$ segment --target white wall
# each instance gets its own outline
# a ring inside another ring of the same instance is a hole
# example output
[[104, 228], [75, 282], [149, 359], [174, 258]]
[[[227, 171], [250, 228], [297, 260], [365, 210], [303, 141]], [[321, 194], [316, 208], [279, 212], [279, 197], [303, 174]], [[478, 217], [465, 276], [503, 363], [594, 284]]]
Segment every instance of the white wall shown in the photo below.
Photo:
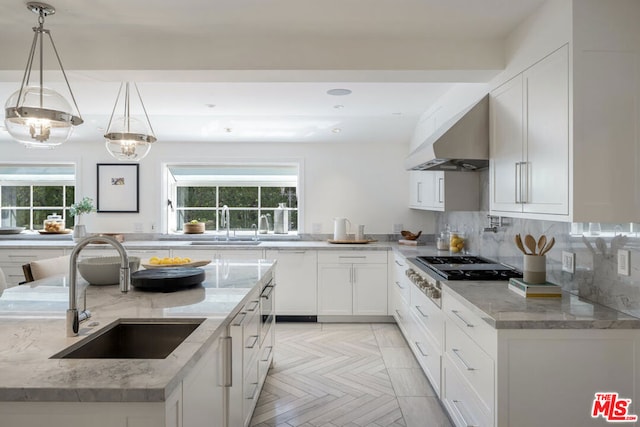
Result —
[[[153, 146], [149, 155], [140, 162], [140, 210], [139, 214], [115, 213], [93, 213], [83, 218], [90, 232], [134, 232], [134, 223], [142, 223], [144, 232], [152, 232], [151, 224], [161, 225], [166, 202], [162, 197], [163, 186], [161, 164], [168, 162], [191, 162], [218, 161], [222, 159], [271, 161], [299, 160], [303, 163], [302, 192], [304, 233], [311, 233], [314, 222], [321, 224], [321, 233], [333, 233], [332, 219], [337, 216], [348, 217], [354, 224], [364, 224], [366, 233], [387, 234], [392, 232], [392, 223], [402, 223], [407, 230], [434, 232], [434, 215], [408, 210], [408, 173], [403, 170], [402, 163], [408, 151], [408, 144], [396, 141], [376, 145], [328, 143], [324, 144], [262, 143], [173, 143], [159, 141]], [[75, 162], [77, 166], [77, 197], [96, 197], [96, 163], [117, 163], [108, 155], [102, 141], [77, 141], [73, 140], [53, 150], [29, 150], [14, 142], [2, 143], [0, 149], [0, 162]]]

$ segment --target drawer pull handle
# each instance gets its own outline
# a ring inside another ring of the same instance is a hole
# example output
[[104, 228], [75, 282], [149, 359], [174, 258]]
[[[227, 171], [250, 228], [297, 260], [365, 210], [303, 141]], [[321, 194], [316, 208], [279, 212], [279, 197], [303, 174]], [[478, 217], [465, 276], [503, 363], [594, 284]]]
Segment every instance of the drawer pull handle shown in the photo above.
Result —
[[478, 427], [478, 425], [476, 424], [469, 423], [464, 416], [463, 412], [462, 412], [461, 408], [464, 408], [464, 405], [462, 401], [456, 400], [452, 400], [453, 403], [455, 408], [463, 422], [467, 427]]
[[259, 337], [258, 335], [253, 335], [249, 337], [254, 339], [251, 345], [246, 346], [247, 349], [253, 349], [256, 345], [258, 341]]
[[468, 328], [474, 327], [474, 325], [468, 322], [461, 316], [457, 310], [451, 310], [451, 312], [463, 322]]
[[304, 250], [278, 250], [279, 253], [288, 254], [304, 254], [307, 252]]
[[402, 286], [401, 285], [399, 281], [395, 281], [396, 284], [399, 288], [404, 290], [406, 288]]
[[221, 352], [222, 356], [220, 359], [219, 366], [222, 372], [220, 386], [225, 387], [232, 387], [232, 338], [230, 337], [224, 337], [220, 338], [222, 350]]
[[400, 319], [403, 319], [403, 317], [399, 311], [399, 310], [396, 309], [395, 311]]
[[258, 390], [258, 383], [249, 383], [254, 386], [252, 393], [245, 398], [248, 400], [254, 400], [256, 397]]
[[416, 305], [415, 307], [416, 309], [420, 314], [421, 315], [425, 318], [426, 318], [430, 317], [422, 311], [420, 307], [421, 306]]
[[244, 313], [240, 313], [234, 320], [234, 324], [233, 322], [232, 326], [242, 326], [242, 322], [243, 323], [245, 318], [246, 318], [247, 313], [246, 312], [242, 312]]
[[476, 369], [468, 365], [466, 361], [461, 357], [459, 353], [461, 351], [458, 349], [452, 349], [452, 351], [465, 367], [467, 369], [465, 370], [472, 371]]
[[366, 259], [366, 256], [339, 256], [340, 259]]
[[264, 358], [260, 360], [263, 362], [267, 362], [272, 354], [273, 348], [272, 346], [269, 346], [267, 347], [268, 351], [267, 356]]
[[421, 354], [425, 357], [426, 357], [430, 356], [424, 352], [421, 347], [420, 343], [417, 341], [415, 341], [415, 343], [416, 347]]
[[394, 260], [397, 265], [402, 267], [405, 265], [396, 260]]
[[256, 310], [257, 309], [259, 305], [259, 301], [252, 301], [251, 304], [253, 304], [250, 309], [249, 307], [247, 310], [248, 312], [252, 312]]

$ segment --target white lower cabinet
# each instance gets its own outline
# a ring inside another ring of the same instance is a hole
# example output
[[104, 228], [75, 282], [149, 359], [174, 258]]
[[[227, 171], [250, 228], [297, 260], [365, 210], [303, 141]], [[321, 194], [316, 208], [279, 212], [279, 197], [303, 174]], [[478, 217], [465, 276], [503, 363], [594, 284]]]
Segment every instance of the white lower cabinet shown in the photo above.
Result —
[[312, 316], [317, 315], [317, 251], [313, 250], [281, 249], [268, 249], [265, 254], [265, 258], [271, 260], [277, 260], [276, 269], [278, 288], [278, 297], [276, 301], [276, 314], [292, 316]]
[[326, 251], [318, 253], [318, 315], [330, 316], [343, 315], [387, 315], [387, 253], [383, 251]]
[[212, 260], [216, 259], [223, 260], [232, 260], [236, 259], [241, 260], [245, 260], [249, 259], [254, 260], [263, 258], [263, 251], [255, 249], [249, 250], [240, 249], [236, 250], [226, 249], [214, 249], [204, 248], [200, 249], [188, 248], [182, 248], [178, 249], [172, 249], [171, 254], [172, 257], [189, 257], [195, 260]]
[[198, 427], [202, 426], [219, 427], [227, 427], [226, 388], [230, 383], [230, 375], [226, 372], [230, 370], [230, 340], [226, 335], [217, 339], [198, 365], [191, 371], [183, 381], [182, 393], [182, 427]]
[[58, 257], [64, 255], [64, 249], [49, 249], [36, 248], [32, 249], [0, 249], [0, 267], [5, 275], [8, 286], [14, 286], [25, 280], [25, 277], [21, 266], [35, 260]]

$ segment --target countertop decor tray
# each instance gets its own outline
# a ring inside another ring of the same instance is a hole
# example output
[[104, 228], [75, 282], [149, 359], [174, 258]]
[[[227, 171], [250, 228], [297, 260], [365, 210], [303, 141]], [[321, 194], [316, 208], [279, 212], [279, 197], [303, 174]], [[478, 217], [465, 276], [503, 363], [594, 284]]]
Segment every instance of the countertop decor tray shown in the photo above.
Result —
[[131, 274], [131, 284], [139, 290], [157, 292], [172, 292], [193, 287], [203, 282], [205, 278], [205, 271], [199, 268], [190, 268], [177, 267], [171, 268], [145, 270], [140, 270]]
[[68, 234], [72, 232], [72, 230], [70, 229], [67, 229], [59, 231], [53, 231], [39, 230], [37, 231], [41, 234]]

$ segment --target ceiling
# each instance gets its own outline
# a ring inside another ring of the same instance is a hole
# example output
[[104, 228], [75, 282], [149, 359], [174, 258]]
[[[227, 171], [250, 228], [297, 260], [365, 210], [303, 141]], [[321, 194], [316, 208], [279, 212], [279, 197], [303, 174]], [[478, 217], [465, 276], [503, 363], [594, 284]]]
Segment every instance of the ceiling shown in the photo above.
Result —
[[[455, 83], [487, 83], [504, 65], [504, 38], [545, 0], [215, 0], [91, 0], [50, 0], [57, 13], [47, 18], [44, 27], [50, 29], [85, 123], [76, 130], [73, 139], [101, 139], [122, 80], [137, 81], [159, 142], [170, 141], [398, 142], [406, 144], [420, 115]], [[4, 100], [19, 88], [37, 17], [26, 8], [24, 0], [4, 0], [0, 6], [0, 100]], [[45, 57], [45, 84], [67, 95], [54, 59]], [[346, 96], [330, 96], [328, 89], [347, 88], [353, 92]], [[0, 128], [0, 141], [9, 141], [9, 134]]]

